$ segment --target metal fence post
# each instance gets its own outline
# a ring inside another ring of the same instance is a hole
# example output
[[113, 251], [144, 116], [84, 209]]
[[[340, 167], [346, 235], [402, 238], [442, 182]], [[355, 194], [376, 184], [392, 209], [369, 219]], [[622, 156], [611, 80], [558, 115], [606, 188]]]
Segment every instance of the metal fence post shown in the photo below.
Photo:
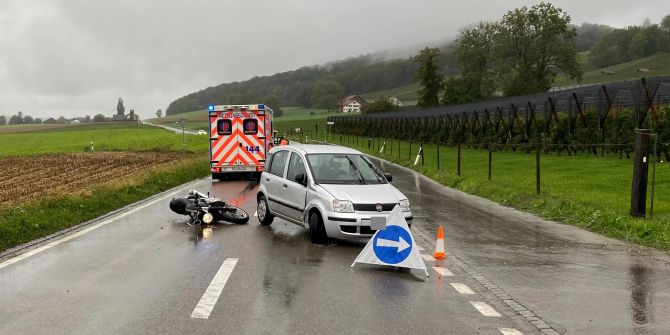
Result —
[[491, 181], [492, 177], [492, 145], [493, 144], [489, 143], [488, 152], [488, 180]]
[[461, 176], [461, 144], [459, 141], [457, 148], [457, 175], [460, 176]]
[[438, 175], [440, 172], [440, 150], [439, 141], [437, 144], [437, 167]]
[[540, 194], [540, 148], [541, 150], [539, 143], [536, 148], [536, 193], [539, 194]]
[[420, 146], [421, 160], [421, 165], [424, 166], [424, 159], [425, 155], [424, 154], [423, 144], [422, 141]]

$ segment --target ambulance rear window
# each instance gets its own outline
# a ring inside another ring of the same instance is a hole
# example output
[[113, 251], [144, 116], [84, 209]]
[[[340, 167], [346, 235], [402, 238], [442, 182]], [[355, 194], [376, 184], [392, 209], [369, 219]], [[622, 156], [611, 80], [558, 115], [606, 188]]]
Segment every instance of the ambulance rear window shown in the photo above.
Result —
[[232, 132], [232, 121], [228, 119], [219, 119], [218, 122], [217, 127], [217, 131], [219, 135], [230, 135]]
[[257, 119], [246, 119], [243, 121], [244, 133], [245, 134], [256, 134], [258, 131], [258, 123]]

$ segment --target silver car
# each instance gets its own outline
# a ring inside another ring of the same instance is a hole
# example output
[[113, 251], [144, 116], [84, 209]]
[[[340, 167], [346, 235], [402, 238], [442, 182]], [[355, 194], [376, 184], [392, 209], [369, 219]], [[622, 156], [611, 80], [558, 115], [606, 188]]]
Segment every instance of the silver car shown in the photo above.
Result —
[[371, 227], [371, 218], [386, 217], [395, 206], [399, 206], [410, 226], [412, 221], [412, 215], [407, 197], [389, 183], [392, 179], [392, 175], [382, 173], [365, 154], [349, 148], [329, 145], [290, 145], [275, 147], [269, 151], [265, 169], [261, 176], [259, 191], [257, 195], [257, 216], [262, 225], [271, 225], [275, 216], [309, 229], [312, 242], [324, 242], [327, 238], [348, 239], [368, 239], [376, 232]]

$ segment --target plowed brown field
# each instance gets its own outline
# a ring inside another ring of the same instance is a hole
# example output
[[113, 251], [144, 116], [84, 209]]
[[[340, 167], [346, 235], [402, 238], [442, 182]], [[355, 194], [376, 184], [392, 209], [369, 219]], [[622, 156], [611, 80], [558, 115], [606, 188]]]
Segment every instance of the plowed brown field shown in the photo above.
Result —
[[10, 203], [17, 204], [28, 200], [32, 200], [57, 193], [82, 191], [94, 186], [133, 176], [150, 168], [177, 162], [187, 158], [193, 158], [176, 152], [98, 152], [94, 153], [50, 154], [31, 156], [0, 158], [0, 207]]

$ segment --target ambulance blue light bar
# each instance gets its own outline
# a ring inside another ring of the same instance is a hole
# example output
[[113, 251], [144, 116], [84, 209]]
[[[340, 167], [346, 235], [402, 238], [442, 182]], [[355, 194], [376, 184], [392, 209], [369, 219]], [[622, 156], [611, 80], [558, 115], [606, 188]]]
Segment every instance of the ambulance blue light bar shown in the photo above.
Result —
[[208, 111], [214, 111], [214, 106], [213, 105], [209, 105], [208, 109], [210, 110]]

